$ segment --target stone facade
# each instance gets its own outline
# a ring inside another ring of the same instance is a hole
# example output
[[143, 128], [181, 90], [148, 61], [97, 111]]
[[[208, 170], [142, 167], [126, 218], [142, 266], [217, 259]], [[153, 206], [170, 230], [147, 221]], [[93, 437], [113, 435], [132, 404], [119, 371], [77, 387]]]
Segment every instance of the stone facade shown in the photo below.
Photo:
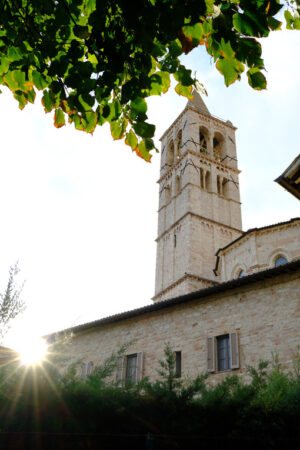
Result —
[[242, 280], [234, 280], [230, 286], [224, 284], [206, 289], [182, 298], [182, 301], [169, 300], [100, 321], [73, 328], [74, 334], [71, 345], [68, 349], [68, 364], [78, 362], [78, 368], [82, 362], [88, 363], [92, 361], [94, 365], [100, 364], [124, 344], [135, 341], [128, 349], [127, 354], [142, 354], [143, 359], [141, 376], [149, 376], [153, 381], [157, 376], [158, 360], [163, 359], [164, 345], [169, 342], [174, 351], [180, 351], [182, 356], [182, 377], [194, 376], [207, 370], [207, 338], [238, 332], [238, 369], [219, 372], [216, 367], [209, 380], [216, 383], [223, 377], [231, 373], [246, 375], [246, 365], [257, 365], [259, 361], [272, 358], [272, 352], [278, 352], [280, 360], [286, 369], [292, 369], [292, 360], [300, 341], [300, 304], [299, 287], [300, 263], [296, 262], [292, 270], [286, 271], [281, 267], [247, 277]]
[[[195, 93], [194, 101], [188, 103], [184, 110], [162, 137], [162, 145], [158, 223], [156, 281], [154, 303], [148, 306], [72, 328], [73, 336], [69, 345], [65, 366], [76, 362], [80, 373], [85, 376], [125, 344], [131, 343], [120, 363], [116, 375], [118, 381], [125, 378], [136, 381], [146, 376], [153, 380], [157, 377], [158, 361], [164, 357], [164, 345], [168, 342], [181, 359], [182, 377], [193, 377], [208, 370], [211, 374], [210, 381], [217, 382], [229, 373], [245, 376], [249, 365], [257, 365], [260, 360], [270, 359], [274, 352], [278, 353], [281, 362], [287, 370], [292, 369], [292, 360], [300, 342], [300, 219], [242, 232], [234, 125], [211, 116], [199, 95]], [[278, 256], [283, 264], [276, 267]]]
[[227, 281], [238, 277], [242, 270], [244, 275], [246, 275], [270, 268], [275, 266], [277, 258], [282, 257], [288, 262], [300, 259], [300, 219], [296, 218], [286, 222], [263, 227], [259, 229], [253, 229], [246, 232], [239, 238], [224, 248], [221, 248], [217, 253], [217, 266], [215, 272], [220, 282]]
[[215, 264], [215, 253], [219, 249], [241, 235], [241, 214], [235, 139], [235, 127], [229, 122], [221, 121], [210, 114], [199, 95], [195, 93], [193, 102], [189, 101], [184, 110], [162, 137], [162, 144], [159, 198], [156, 279], [154, 302], [178, 295], [182, 295], [218, 282], [213, 271]]

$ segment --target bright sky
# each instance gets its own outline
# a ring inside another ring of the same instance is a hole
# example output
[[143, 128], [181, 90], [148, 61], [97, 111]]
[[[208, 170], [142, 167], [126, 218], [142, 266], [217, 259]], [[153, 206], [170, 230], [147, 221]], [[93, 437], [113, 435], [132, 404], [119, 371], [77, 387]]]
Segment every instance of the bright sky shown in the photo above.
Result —
[[[1, 143], [0, 162], [1, 222], [0, 245], [0, 287], [3, 292], [7, 279], [9, 266], [19, 260], [21, 271], [19, 278], [26, 281], [23, 293], [27, 306], [26, 312], [16, 320], [4, 343], [9, 346], [17, 346], [16, 341], [31, 335], [40, 335], [148, 304], [154, 293], [154, 285], [158, 195], [159, 154], [154, 154], [151, 165], [137, 158], [123, 142], [113, 142], [107, 126], [100, 128], [91, 136], [75, 130], [71, 125], [58, 130], [53, 127], [53, 115], [44, 113], [39, 101], [20, 112], [11, 94], [5, 92], [0, 98]], [[299, 153], [300, 105], [300, 61], [299, 57], [300, 33], [296, 31], [275, 32], [263, 42], [263, 53], [267, 70], [268, 88], [267, 92], [255, 92], [247, 84], [246, 79], [227, 88], [204, 49], [196, 50], [184, 58], [186, 65], [197, 72], [197, 78], [206, 86], [209, 96], [204, 99], [211, 113], [231, 122], [237, 127], [237, 146], [239, 167], [242, 171], [240, 182], [244, 231], [249, 228], [287, 220], [300, 214], [298, 201], [290, 194], [273, 182]], [[178, 97], [171, 88], [167, 95], [149, 100], [149, 120], [157, 126], [156, 141], [183, 109], [187, 99]]]

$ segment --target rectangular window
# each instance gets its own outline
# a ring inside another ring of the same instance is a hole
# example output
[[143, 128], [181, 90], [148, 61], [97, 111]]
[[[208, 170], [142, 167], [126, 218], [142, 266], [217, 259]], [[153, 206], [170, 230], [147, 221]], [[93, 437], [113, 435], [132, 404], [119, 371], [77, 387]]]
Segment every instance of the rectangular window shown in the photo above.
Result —
[[226, 334], [217, 336], [209, 337], [207, 339], [207, 368], [208, 372], [224, 371], [226, 370], [239, 368], [239, 352], [238, 333], [236, 332]]
[[127, 382], [135, 384], [141, 380], [143, 376], [143, 352], [137, 353], [119, 357], [116, 370], [116, 381], [122, 385]]
[[128, 355], [126, 358], [126, 381], [135, 384], [137, 381], [137, 354], [131, 354], [133, 355]]
[[230, 357], [230, 355], [229, 334], [225, 334], [227, 335], [218, 336], [217, 339], [217, 362], [218, 370], [221, 371], [227, 370], [231, 368]]
[[176, 351], [175, 354], [175, 367], [176, 375], [179, 379], [181, 376], [181, 351]]

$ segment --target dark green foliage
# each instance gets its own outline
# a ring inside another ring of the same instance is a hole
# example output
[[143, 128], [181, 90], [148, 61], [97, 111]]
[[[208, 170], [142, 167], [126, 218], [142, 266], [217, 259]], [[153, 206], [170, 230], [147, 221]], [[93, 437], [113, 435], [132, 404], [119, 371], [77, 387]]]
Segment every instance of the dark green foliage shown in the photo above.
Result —
[[218, 385], [210, 385], [211, 378], [204, 374], [193, 380], [178, 378], [175, 371], [175, 358], [171, 348], [168, 344], [165, 349], [165, 359], [159, 362], [158, 371], [161, 377], [153, 383], [146, 379], [136, 385], [116, 386], [114, 379], [117, 358], [125, 352], [124, 348], [112, 356], [88, 377], [84, 379], [76, 377], [74, 366], [62, 377], [51, 363], [45, 363], [40, 367], [26, 369], [18, 367], [2, 369], [0, 383], [0, 428], [2, 432], [28, 432], [36, 431], [52, 433], [79, 433], [91, 436], [95, 434], [108, 435], [117, 439], [119, 435], [129, 436], [145, 436], [150, 432], [162, 446], [153, 448], [186, 448], [178, 443], [195, 436], [203, 441], [229, 442], [244, 445], [254, 439], [266, 448], [278, 448], [282, 439], [300, 440], [299, 420], [300, 416], [300, 400], [299, 355], [296, 355], [294, 373], [285, 374], [275, 354], [272, 364], [261, 362], [257, 368], [248, 368], [248, 384], [237, 375], [225, 377]]
[[[171, 74], [177, 82], [175, 89], [178, 94], [192, 99], [192, 86], [197, 82], [191, 77], [191, 72], [181, 64], [179, 57], [200, 45], [205, 45], [208, 53], [212, 56], [227, 86], [239, 79], [247, 66], [248, 82], [255, 89], [266, 89], [266, 81], [262, 71], [261, 47], [256, 38], [269, 36], [270, 31], [280, 29], [282, 24], [274, 17], [283, 6], [276, 0], [140, 0], [136, 2], [121, 0], [58, 0], [1, 0], [0, 5], [0, 83], [11, 90], [21, 109], [29, 102], [34, 103], [36, 89], [43, 92], [42, 101], [45, 112], [54, 111], [54, 125], [59, 128], [65, 125], [67, 119], [76, 129], [92, 133], [98, 125], [109, 122], [113, 139], [123, 139], [141, 157], [149, 162], [154, 144], [152, 140], [155, 126], [147, 123], [147, 106], [144, 99], [152, 95], [161, 95], [169, 90]], [[289, 29], [300, 29], [299, 0], [292, 0], [286, 3], [285, 18]]]

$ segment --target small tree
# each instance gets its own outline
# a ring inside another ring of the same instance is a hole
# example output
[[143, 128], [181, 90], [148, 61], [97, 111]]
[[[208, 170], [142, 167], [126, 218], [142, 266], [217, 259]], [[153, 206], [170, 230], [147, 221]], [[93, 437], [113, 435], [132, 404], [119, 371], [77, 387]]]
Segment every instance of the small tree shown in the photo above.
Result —
[[23, 284], [19, 287], [16, 282], [16, 277], [19, 272], [19, 267], [17, 263], [9, 268], [9, 276], [7, 285], [4, 293], [0, 293], [0, 339], [2, 339], [7, 332], [9, 328], [10, 322], [13, 319], [25, 309], [25, 303], [20, 297], [23, 288]]

